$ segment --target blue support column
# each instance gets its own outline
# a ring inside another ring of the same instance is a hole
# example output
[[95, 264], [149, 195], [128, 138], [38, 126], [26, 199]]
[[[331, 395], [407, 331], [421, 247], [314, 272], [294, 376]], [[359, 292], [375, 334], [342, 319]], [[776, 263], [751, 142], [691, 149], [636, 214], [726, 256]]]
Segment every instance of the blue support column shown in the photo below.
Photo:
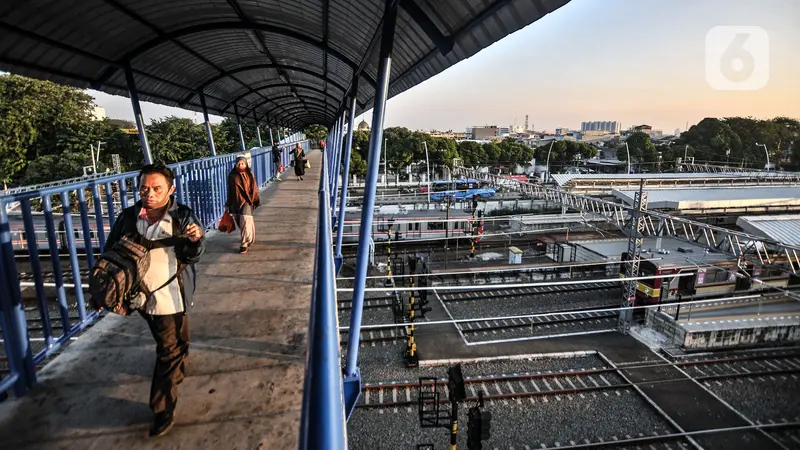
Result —
[[130, 66], [125, 66], [125, 76], [134, 113], [134, 117], [137, 128], [139, 134], [139, 138], [142, 149], [145, 164], [152, 164], [153, 160], [152, 155], [147, 138], [145, 127], [137, 90], [135, 84], [132, 70]]
[[366, 279], [369, 261], [369, 242], [371, 237], [374, 206], [378, 174], [380, 166], [380, 156], [386, 105], [391, 73], [391, 64], [398, 5], [398, 1], [386, 0], [379, 59], [378, 80], [375, 91], [367, 171], [359, 235], [357, 259], [347, 350], [344, 386], [345, 407], [349, 417], [353, 410], [360, 394], [361, 388], [360, 372], [357, 363]]
[[4, 343], [0, 344], [5, 346], [8, 367], [10, 375], [7, 381], [0, 377], [1, 392], [9, 388], [13, 390], [15, 396], [20, 397], [26, 394], [36, 381], [36, 376], [28, 334], [27, 323], [18, 280], [19, 275], [16, 266], [11, 238], [9, 221], [5, 202], [0, 201], [0, 325], [3, 331]]
[[[349, 174], [349, 170], [353, 138], [353, 131], [355, 115], [357, 104], [357, 98], [354, 94], [351, 102], [348, 120], [347, 142], [344, 148], [344, 164], [342, 174], [342, 187], [339, 202], [339, 210], [337, 222], [339, 225], [337, 229], [335, 262], [337, 276], [343, 264], [343, 258], [341, 252], [343, 237], [343, 231]], [[357, 93], [357, 83], [353, 91]], [[358, 82], [357, 77], [354, 83]]]
[[[342, 115], [340, 120], [339, 135], [337, 138], [337, 150], [335, 156], [334, 170], [332, 171], [333, 181], [333, 188], [331, 194], [331, 199], [332, 209], [335, 213], [338, 198], [337, 196], [339, 184], [339, 179], [343, 147], [344, 125], [346, 121], [346, 110]], [[337, 224], [338, 216], [333, 216], [333, 225]]]
[[216, 156], [215, 143], [214, 145], [213, 135], [210, 122], [204, 94], [201, 90], [198, 94], [199, 98], [200, 97], [202, 109], [203, 109], [204, 120], [208, 141], [212, 157]]
[[236, 119], [237, 126], [240, 143], [241, 150], [243, 153], [246, 152], [245, 142], [244, 140], [243, 133], [241, 125], [240, 116], [238, 111], [238, 107], [234, 102], [234, 111]]
[[253, 109], [253, 115], [254, 123], [257, 134], [257, 140], [259, 148], [263, 147], [262, 139], [261, 137], [258, 118], [257, 120], [255, 109], [254, 111]]

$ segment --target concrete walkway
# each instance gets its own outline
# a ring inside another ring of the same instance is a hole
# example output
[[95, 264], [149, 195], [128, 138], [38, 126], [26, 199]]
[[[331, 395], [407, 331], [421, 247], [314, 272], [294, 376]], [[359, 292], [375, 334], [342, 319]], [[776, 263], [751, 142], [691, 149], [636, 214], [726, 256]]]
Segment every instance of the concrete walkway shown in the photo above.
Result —
[[137, 316], [125, 318], [110, 314], [82, 336], [39, 373], [40, 384], [26, 397], [0, 403], [0, 449], [61, 449], [297, 449], [315, 244], [320, 152], [309, 155], [313, 166], [303, 182], [294, 181], [293, 172], [284, 174], [285, 181], [271, 184], [262, 194], [262, 207], [255, 212], [257, 240], [247, 255], [238, 255], [238, 232], [228, 235], [210, 235], [206, 253], [198, 268], [198, 285], [190, 320], [191, 341], [186, 380], [181, 385], [174, 430], [165, 437], [150, 439], [147, 435], [153, 416], [147, 405], [156, 347], [144, 320]]

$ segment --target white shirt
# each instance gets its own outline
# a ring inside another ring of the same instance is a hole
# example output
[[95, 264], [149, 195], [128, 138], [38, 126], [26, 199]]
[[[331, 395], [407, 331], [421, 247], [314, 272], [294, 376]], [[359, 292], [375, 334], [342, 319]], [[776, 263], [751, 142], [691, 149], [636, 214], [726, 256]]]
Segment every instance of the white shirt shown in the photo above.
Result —
[[[153, 248], [149, 253], [150, 257], [150, 266], [142, 281], [149, 290], [155, 290], [168, 281], [176, 272], [178, 268], [178, 262], [174, 247]], [[180, 291], [178, 276], [170, 284], [155, 292], [145, 305], [145, 313], [153, 315], [170, 315], [185, 311]], [[137, 231], [148, 240], [156, 240], [171, 237], [173, 226], [171, 212], [167, 211], [161, 220], [151, 225], [146, 219], [138, 218], [137, 223]], [[143, 293], [139, 294], [144, 297]]]

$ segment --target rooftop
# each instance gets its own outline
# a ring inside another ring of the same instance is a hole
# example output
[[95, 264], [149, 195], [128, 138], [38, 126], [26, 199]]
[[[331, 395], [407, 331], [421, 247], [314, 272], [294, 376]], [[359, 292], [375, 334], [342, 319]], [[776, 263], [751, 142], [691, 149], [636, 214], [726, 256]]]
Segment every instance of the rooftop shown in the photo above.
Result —
[[[703, 263], [712, 264], [731, 260], [731, 257], [721, 253], [715, 253], [709, 252], [706, 256], [704, 247], [671, 238], [661, 238], [661, 245], [657, 247], [657, 238], [645, 238], [642, 245], [642, 259], [660, 259], [659, 265], [691, 265], [695, 263], [702, 266]], [[589, 241], [573, 241], [573, 243], [594, 252], [610, 261], [620, 261], [622, 253], [628, 252], [628, 238], [616, 239]], [[669, 251], [669, 254], [660, 254], [656, 251], [660, 248]], [[678, 251], [679, 247], [690, 252]]]
[[[648, 195], [648, 209], [657, 209], [685, 210], [692, 209], [712, 209], [778, 206], [800, 206], [800, 187], [749, 187], [745, 189], [740, 187], [732, 188], [672, 189], [644, 190]], [[611, 191], [615, 197], [628, 204], [632, 204], [636, 190], [615, 190]]]
[[656, 179], [660, 180], [671, 179], [690, 179], [713, 178], [740, 178], [747, 177], [751, 178], [762, 177], [784, 177], [788, 174], [780, 172], [731, 172], [727, 173], [664, 173], [642, 174], [553, 174], [552, 177], [560, 187], [575, 179], [586, 180], [621, 180]]
[[743, 216], [738, 218], [736, 224], [748, 233], [763, 236], [781, 242], [794, 245], [800, 245], [800, 214], [792, 215], [770, 216]]

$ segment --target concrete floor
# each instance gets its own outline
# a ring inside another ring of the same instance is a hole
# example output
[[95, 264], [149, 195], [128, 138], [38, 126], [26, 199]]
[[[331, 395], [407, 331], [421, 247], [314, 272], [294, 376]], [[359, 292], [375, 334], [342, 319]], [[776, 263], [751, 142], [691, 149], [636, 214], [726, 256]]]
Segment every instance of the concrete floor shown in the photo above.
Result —
[[255, 214], [257, 240], [247, 255], [238, 255], [238, 233], [209, 235], [206, 254], [198, 267], [198, 284], [190, 319], [191, 343], [186, 379], [181, 386], [174, 430], [167, 436], [151, 439], [146, 435], [153, 416], [147, 405], [156, 347], [144, 320], [136, 316], [125, 318], [111, 314], [85, 333], [39, 373], [39, 384], [27, 397], [0, 402], [0, 449], [220, 449], [297, 449], [305, 362], [305, 354], [315, 246], [320, 153], [314, 151], [310, 156], [313, 168], [303, 182], [295, 181], [292, 173], [284, 174], [285, 181], [271, 184], [262, 194], [262, 206]]

